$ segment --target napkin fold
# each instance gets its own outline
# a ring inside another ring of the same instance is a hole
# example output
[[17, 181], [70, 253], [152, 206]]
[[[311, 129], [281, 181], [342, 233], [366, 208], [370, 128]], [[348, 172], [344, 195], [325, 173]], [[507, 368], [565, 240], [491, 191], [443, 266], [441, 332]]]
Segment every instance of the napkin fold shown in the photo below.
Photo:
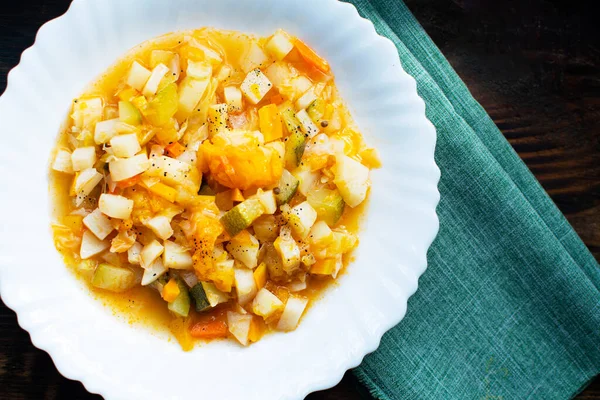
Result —
[[438, 141], [435, 159], [441, 170], [439, 214], [441, 231], [428, 252], [428, 269], [420, 279], [418, 292], [409, 300], [407, 315], [402, 322], [385, 335], [378, 350], [367, 357], [354, 373], [376, 399], [564, 399], [574, 396], [600, 371], [600, 270], [596, 261], [560, 212], [407, 8], [400, 0], [350, 0], [364, 17], [372, 21], [378, 33], [391, 39], [397, 47], [404, 69], [416, 79], [418, 92], [426, 104], [426, 114], [437, 129]]

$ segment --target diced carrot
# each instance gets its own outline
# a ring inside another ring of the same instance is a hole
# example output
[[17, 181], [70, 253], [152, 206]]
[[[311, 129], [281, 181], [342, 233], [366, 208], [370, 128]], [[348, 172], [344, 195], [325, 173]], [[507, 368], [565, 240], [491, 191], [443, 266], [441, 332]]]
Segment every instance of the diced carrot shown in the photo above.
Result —
[[160, 182], [159, 182], [147, 188], [149, 191], [163, 198], [172, 203], [175, 201], [177, 194], [177, 190]]
[[231, 191], [231, 197], [232, 201], [237, 202], [242, 202], [245, 200], [243, 195], [240, 189], [236, 188]]
[[370, 168], [380, 168], [382, 165], [379, 155], [376, 149], [372, 148], [367, 149], [363, 150], [358, 154], [361, 158], [364, 165]]
[[141, 174], [139, 174], [125, 180], [120, 181], [116, 183], [117, 187], [121, 189], [125, 189], [129, 187], [133, 186], [137, 184], [141, 181]]
[[328, 62], [315, 53], [316, 52], [299, 39], [296, 38], [294, 42], [295, 47], [300, 53], [306, 62], [314, 66], [318, 69], [325, 73], [329, 72], [330, 68]]
[[270, 104], [259, 109], [259, 118], [260, 130], [264, 136], [265, 142], [269, 142], [281, 138], [283, 134], [281, 118], [279, 114], [277, 106], [274, 104]]
[[320, 275], [331, 275], [335, 271], [336, 263], [335, 259], [329, 258], [331, 259], [327, 259], [319, 260], [314, 264], [310, 267], [310, 273]]
[[250, 325], [250, 329], [248, 337], [251, 342], [256, 342], [261, 339], [264, 334], [266, 330], [266, 325], [263, 320], [262, 318], [253, 317], [252, 321]]
[[180, 156], [186, 149], [186, 147], [182, 145], [178, 142], [173, 142], [165, 147], [165, 149], [168, 155], [175, 158]]
[[174, 278], [170, 278], [172, 279], [165, 285], [164, 286], [162, 292], [162, 298], [169, 303], [174, 301], [180, 293], [180, 290], [176, 280]]
[[265, 263], [261, 263], [258, 267], [254, 272], [253, 274], [256, 285], [258, 289], [260, 289], [264, 287], [266, 283], [267, 277], [267, 268]]
[[222, 321], [212, 321], [210, 322], [199, 322], [191, 326], [190, 331], [191, 336], [195, 338], [208, 339], [224, 338], [227, 337], [227, 331], [228, 333], [227, 325]]
[[61, 218], [61, 220], [62, 224], [68, 227], [74, 232], [78, 234], [82, 233], [83, 225], [83, 217], [79, 215], [67, 215]]

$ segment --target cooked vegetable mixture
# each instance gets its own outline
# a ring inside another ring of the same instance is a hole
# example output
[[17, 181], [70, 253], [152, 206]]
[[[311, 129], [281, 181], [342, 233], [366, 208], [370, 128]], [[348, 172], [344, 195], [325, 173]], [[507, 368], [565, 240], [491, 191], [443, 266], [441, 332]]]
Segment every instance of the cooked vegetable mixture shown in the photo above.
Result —
[[168, 35], [134, 49], [79, 98], [74, 100], [69, 120], [59, 138], [51, 166], [51, 177], [56, 182], [54, 235], [56, 247], [93, 288], [125, 295], [142, 287], [161, 298], [160, 307], [171, 311], [170, 327], [186, 351], [195, 339], [235, 338], [242, 346], [258, 341], [267, 330], [294, 331], [306, 309], [314, 289], [338, 277], [350, 252], [358, 245], [357, 228], [358, 211], [368, 196], [370, 169], [380, 166], [376, 151], [366, 146], [337, 92], [329, 64], [302, 41], [282, 31], [260, 39], [233, 32], [204, 29]]

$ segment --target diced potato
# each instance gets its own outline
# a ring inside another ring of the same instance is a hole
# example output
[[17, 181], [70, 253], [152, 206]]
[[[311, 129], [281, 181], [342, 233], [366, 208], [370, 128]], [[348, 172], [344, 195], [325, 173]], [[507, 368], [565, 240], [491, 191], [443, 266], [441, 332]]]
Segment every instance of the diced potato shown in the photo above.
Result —
[[163, 264], [161, 258], [156, 258], [154, 262], [147, 268], [144, 269], [144, 271], [141, 283], [142, 286], [146, 286], [152, 283], [167, 272], [167, 268]]
[[200, 186], [200, 177], [196, 168], [193, 167], [186, 163], [170, 157], [164, 156], [160, 156], [158, 157], [152, 157], [150, 166], [145, 175], [159, 178], [167, 184], [172, 186], [181, 185], [190, 186], [188, 185]]
[[97, 97], [96, 98], [82, 99], [76, 100], [73, 106], [73, 112], [71, 116], [77, 129], [81, 131], [85, 129], [92, 130], [95, 124], [103, 118], [103, 102], [101, 98]]
[[288, 63], [282, 62], [275, 62], [265, 69], [265, 74], [268, 78], [272, 84], [279, 88], [280, 87], [293, 79], [297, 74], [290, 69]]
[[261, 203], [264, 209], [264, 214], [274, 214], [277, 209], [276, 199], [273, 190], [269, 190], [265, 191], [259, 188], [255, 196], [254, 197], [258, 199]]
[[275, 221], [275, 217], [272, 215], [264, 215], [256, 220], [252, 224], [256, 238], [261, 242], [272, 242], [276, 239], [279, 234], [279, 228]]
[[80, 172], [75, 178], [74, 183], [74, 190], [76, 194], [76, 198], [75, 202], [76, 206], [80, 206], [86, 198], [96, 186], [103, 178], [103, 175], [99, 173], [94, 168], [90, 168]]
[[87, 147], [76, 148], [71, 155], [72, 167], [74, 171], [79, 171], [93, 167], [96, 161], [96, 156], [95, 147], [91, 146]]
[[307, 287], [307, 281], [305, 280], [303, 281], [297, 281], [293, 282], [288, 285], [288, 289], [292, 292], [298, 292], [306, 289]]
[[277, 329], [283, 331], [290, 331], [295, 330], [297, 326], [300, 319], [308, 303], [308, 299], [303, 297], [292, 295], [288, 299], [284, 309], [283, 313], [278, 322]]
[[292, 174], [299, 181], [298, 190], [302, 195], [307, 196], [313, 190], [315, 186], [319, 181], [320, 173], [311, 171], [310, 168], [304, 167], [300, 167], [293, 171]]
[[163, 78], [170, 70], [167, 66], [163, 64], [158, 64], [152, 71], [150, 76], [144, 86], [142, 92], [143, 95], [147, 97], [153, 96], [157, 93], [160, 82]]
[[80, 254], [81, 259], [85, 260], [102, 252], [110, 247], [110, 242], [106, 240], [101, 240], [96, 237], [91, 231], [86, 230], [83, 234], [81, 243]]
[[223, 65], [219, 70], [219, 71], [216, 76], [217, 80], [220, 82], [227, 80], [231, 77], [232, 69], [229, 65]]
[[238, 341], [241, 345], [247, 346], [249, 342], [249, 335], [253, 317], [248, 314], [242, 314], [231, 311], [227, 311], [227, 322], [228, 328], [231, 333]]
[[297, 110], [304, 110], [310, 105], [317, 99], [317, 95], [315, 93], [315, 88], [313, 87], [308, 90], [300, 97], [298, 99], [295, 104]]
[[144, 86], [152, 74], [152, 72], [146, 68], [136, 61], [134, 61], [129, 71], [126, 81], [127, 84], [140, 92], [144, 87]]
[[[143, 247], [140, 253], [140, 264], [144, 269], [148, 269], [154, 262], [158, 258], [163, 254], [164, 248], [157, 240], [153, 240], [152, 242], [147, 245]], [[162, 266], [162, 260], [161, 263]]]
[[140, 254], [143, 248], [143, 247], [139, 242], [135, 242], [129, 250], [127, 251], [128, 255], [128, 262], [131, 264], [136, 265], [140, 265]]
[[307, 113], [303, 108], [302, 110], [296, 113], [296, 117], [300, 122], [300, 126], [302, 131], [311, 138], [318, 134], [319, 130]]
[[229, 295], [223, 292], [216, 288], [215, 284], [208, 282], [201, 282], [203, 288], [205, 292], [207, 298], [211, 307], [215, 307], [219, 304], [227, 302], [229, 299]]
[[296, 101], [298, 99], [308, 91], [314, 84], [305, 76], [301, 75], [293, 78], [288, 82], [279, 88], [282, 95], [288, 98], [292, 101]]
[[284, 306], [283, 302], [276, 296], [265, 288], [261, 288], [258, 292], [252, 303], [252, 312], [266, 319], [266, 318], [270, 316], [277, 311], [281, 310]]
[[169, 218], [165, 216], [156, 216], [146, 221], [145, 220], [145, 225], [149, 228], [154, 232], [156, 236], [163, 240], [165, 240], [169, 238], [173, 235], [174, 231], [171, 226]]
[[210, 82], [210, 78], [200, 80], [187, 76], [179, 83], [179, 111], [185, 116], [187, 116], [193, 112], [204, 94]]
[[253, 269], [257, 267], [259, 244], [258, 240], [246, 230], [244, 230], [232, 238], [226, 247], [228, 252], [237, 260], [244, 264], [247, 268]]
[[94, 287], [115, 292], [122, 292], [131, 288], [136, 284], [135, 275], [132, 270], [115, 266], [106, 263], [102, 263], [97, 266], [91, 282]]
[[133, 157], [117, 159], [109, 162], [109, 168], [111, 179], [115, 182], [125, 180], [144, 172], [150, 167], [150, 163], [146, 154], [145, 153], [141, 153]]
[[312, 245], [322, 249], [328, 246], [332, 243], [333, 239], [333, 233], [327, 223], [323, 221], [318, 221], [312, 226], [310, 233], [309, 240]]
[[289, 274], [295, 271], [300, 265], [300, 250], [297, 244], [294, 239], [281, 234], [274, 242], [274, 246], [281, 259], [283, 268], [285, 272]]
[[136, 154], [141, 151], [141, 147], [136, 134], [132, 132], [132, 134], [119, 135], [112, 138], [110, 142], [113, 153], [116, 157], [120, 157], [127, 158], [132, 157]]
[[292, 208], [286, 216], [289, 224], [298, 238], [302, 239], [306, 238], [317, 218], [317, 213], [311, 205], [306, 200]]
[[270, 39], [265, 46], [266, 50], [277, 60], [281, 61], [293, 48], [293, 44], [288, 36], [282, 30], [278, 30]]
[[72, 154], [65, 150], [58, 150], [53, 163], [52, 168], [56, 171], [72, 174], [74, 173], [72, 162]]
[[351, 207], [355, 207], [362, 203], [366, 197], [367, 192], [369, 185], [369, 169], [357, 161], [345, 155], [338, 154], [336, 157], [336, 163], [332, 169], [335, 176], [334, 182], [347, 205]]
[[163, 263], [165, 267], [174, 269], [178, 269], [183, 270], [192, 268], [193, 264], [192, 256], [188, 250], [174, 242], [173, 241], [165, 240], [163, 244], [164, 246], [163, 259]]
[[229, 112], [240, 112], [242, 109], [242, 94], [241, 90], [237, 87], [233, 86], [226, 86], [224, 89], [224, 94], [225, 102], [227, 103]]
[[244, 72], [247, 73], [252, 70], [266, 66], [269, 62], [269, 58], [262, 49], [256, 42], [252, 42], [249, 47], [245, 54], [241, 57], [240, 64]]
[[208, 125], [209, 133], [209, 137], [211, 138], [220, 133], [227, 132], [228, 108], [227, 104], [215, 104], [210, 106], [209, 105], [207, 116]]
[[309, 203], [317, 212], [318, 217], [326, 222], [330, 227], [334, 227], [342, 216], [345, 207], [345, 203], [339, 191], [335, 189], [331, 190], [324, 187], [320, 187], [309, 191], [309, 192], [306, 196]]
[[241, 85], [241, 90], [244, 95], [250, 103], [255, 104], [259, 103], [263, 98], [270, 90], [272, 86], [272, 84], [266, 76], [258, 68], [249, 72]]
[[114, 228], [109, 218], [107, 218], [98, 208], [83, 218], [83, 223], [98, 239], [103, 240], [114, 230]]
[[238, 298], [238, 303], [243, 306], [252, 300], [255, 296], [257, 292], [257, 288], [252, 271], [248, 269], [237, 269], [236, 267], [234, 276], [237, 296]]
[[186, 75], [192, 78], [201, 80], [205, 79], [209, 79], [212, 75], [213, 70], [211, 64], [207, 62], [201, 61], [200, 62], [196, 61], [188, 60], [188, 67], [187, 65]]
[[117, 129], [120, 122], [121, 121], [117, 118], [103, 121], [97, 122], [95, 129], [94, 138], [95, 143], [99, 145], [109, 142], [112, 137], [116, 136], [118, 133]]
[[99, 197], [99, 208], [101, 212], [108, 216], [112, 218], [123, 219], [128, 219], [131, 215], [133, 209], [134, 201], [123, 196], [104, 193]]

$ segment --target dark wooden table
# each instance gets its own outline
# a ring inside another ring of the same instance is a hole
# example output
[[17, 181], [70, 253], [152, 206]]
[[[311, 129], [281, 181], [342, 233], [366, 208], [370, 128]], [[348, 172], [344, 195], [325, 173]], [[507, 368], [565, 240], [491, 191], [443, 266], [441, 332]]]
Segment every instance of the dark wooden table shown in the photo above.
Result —
[[[565, 0], [405, 0], [409, 7], [492, 118], [574, 227], [596, 258], [600, 260], [600, 31], [590, 1]], [[57, 372], [48, 355], [32, 346], [28, 334], [18, 327], [15, 314], [0, 302], [0, 399], [92, 399], [100, 397], [88, 394], [80, 383], [67, 380]], [[32, 44], [39, 25], [65, 12], [71, 0], [21, 0], [0, 8], [0, 93], [5, 89], [7, 72], [18, 63], [20, 53]], [[360, 399], [365, 393], [349, 373], [334, 389], [310, 395], [309, 399]], [[580, 394], [579, 399], [600, 399], [600, 378]]]

